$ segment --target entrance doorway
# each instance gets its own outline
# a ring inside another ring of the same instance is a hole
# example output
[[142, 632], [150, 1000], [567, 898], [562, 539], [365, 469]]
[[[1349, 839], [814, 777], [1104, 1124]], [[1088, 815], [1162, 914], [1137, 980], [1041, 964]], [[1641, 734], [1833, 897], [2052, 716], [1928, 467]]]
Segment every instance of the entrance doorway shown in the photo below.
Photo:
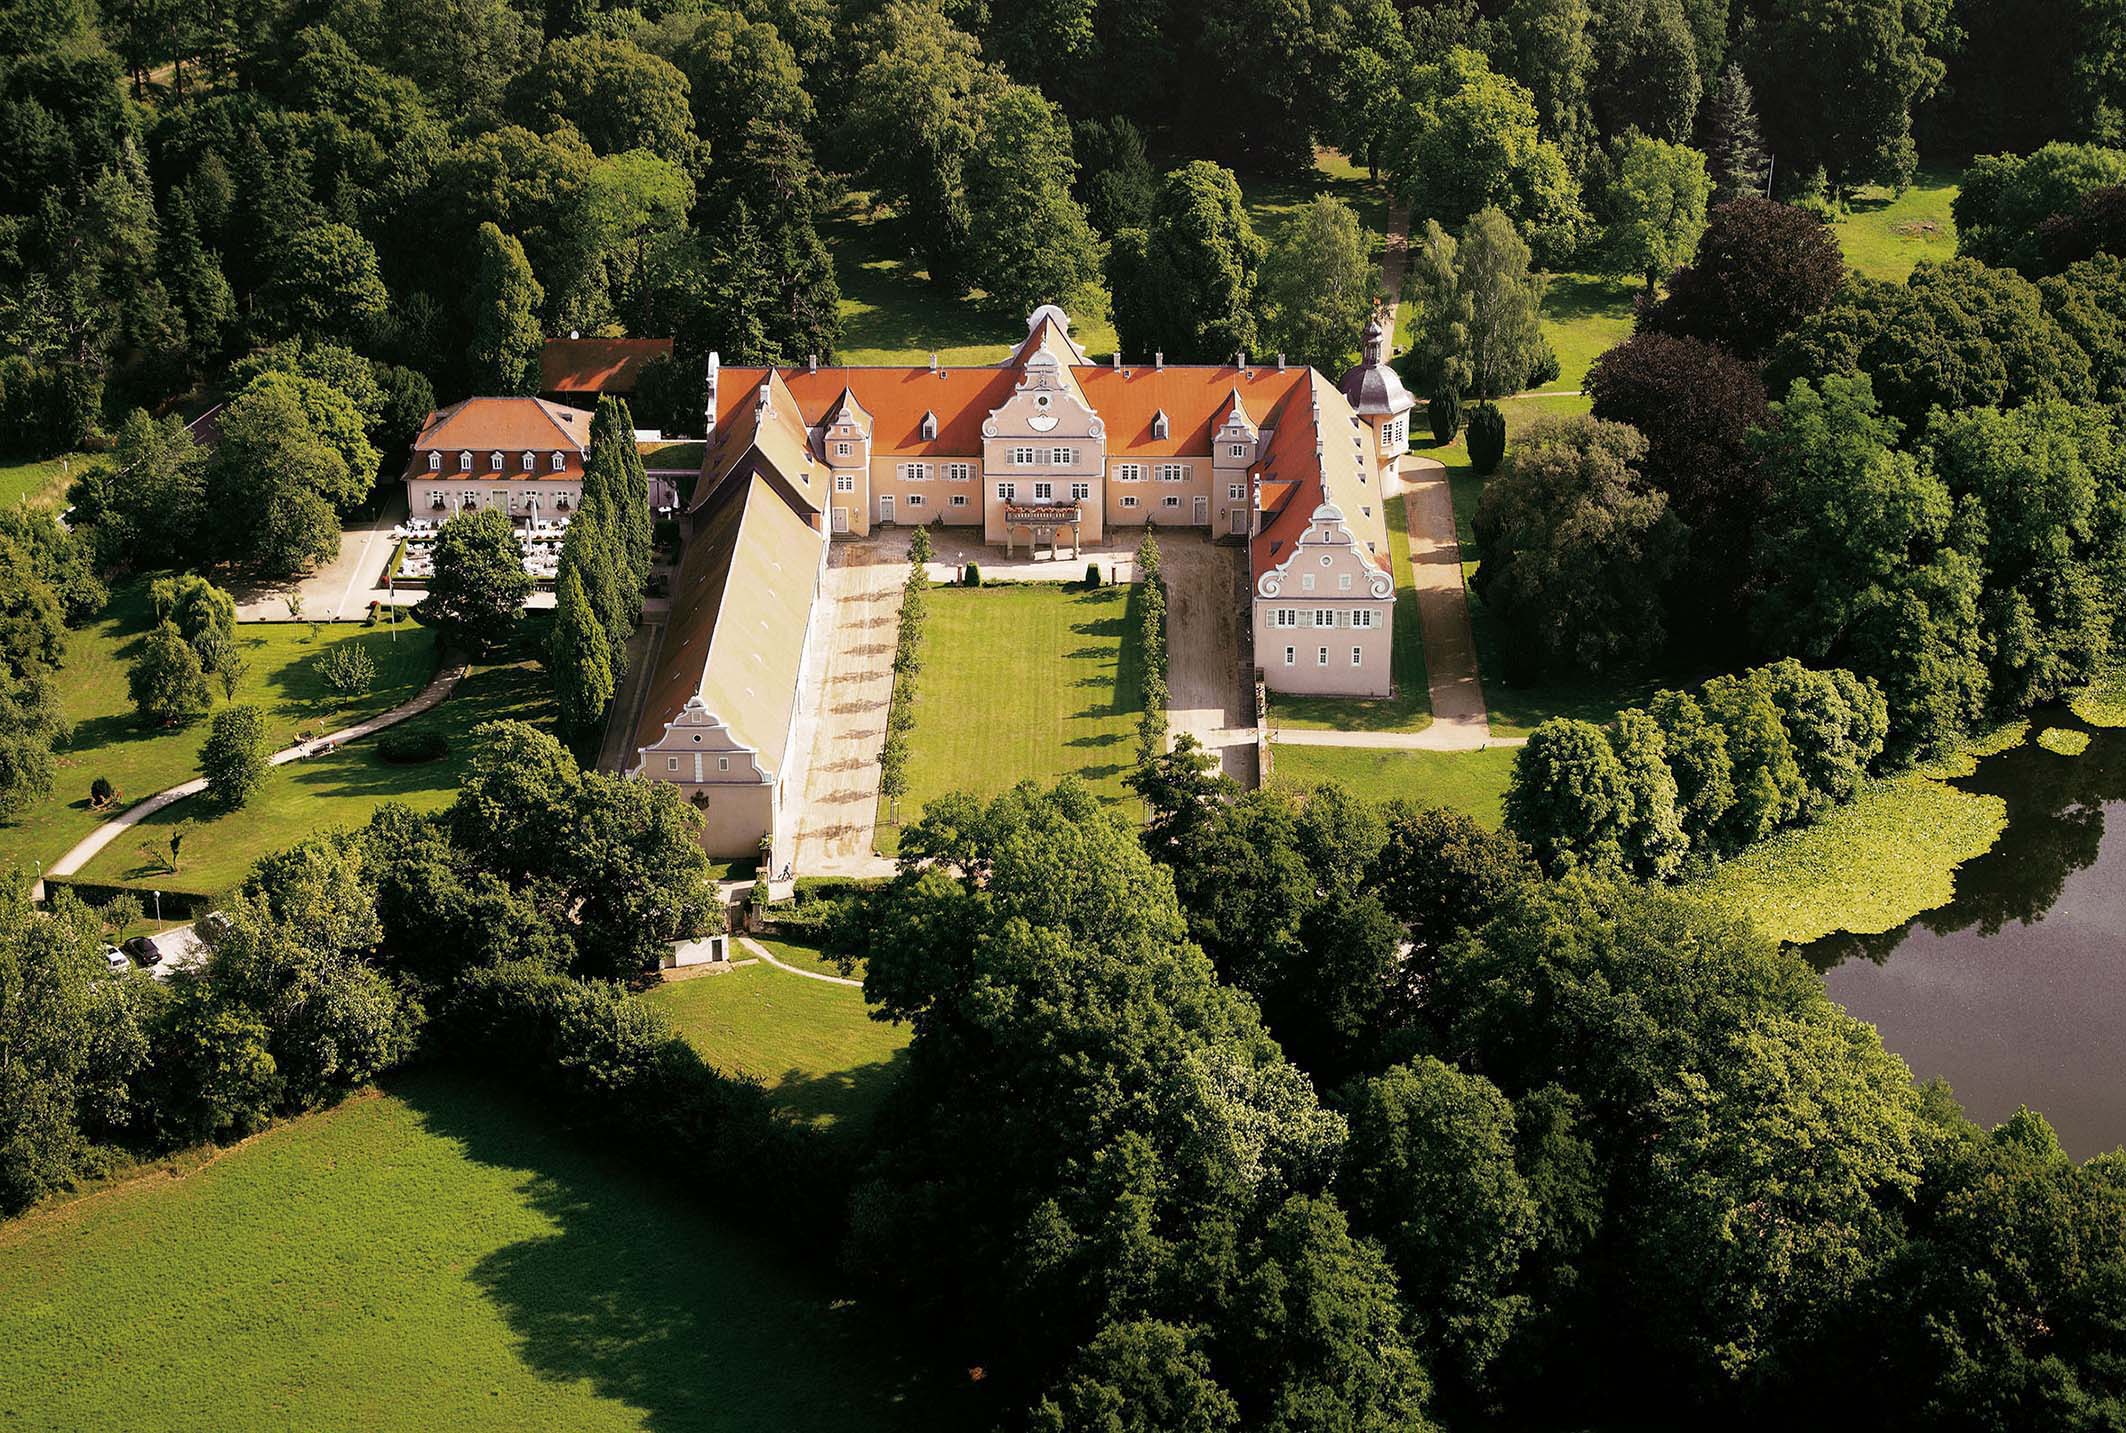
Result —
[[1208, 496], [1198, 495], [1193, 498], [1193, 522], [1197, 525], [1208, 525]]
[[879, 521], [883, 524], [891, 524], [894, 519], [894, 502], [892, 494], [881, 494], [878, 503]]
[[1247, 537], [1248, 521], [1248, 509], [1236, 507], [1229, 512], [1230, 535], [1237, 537]]

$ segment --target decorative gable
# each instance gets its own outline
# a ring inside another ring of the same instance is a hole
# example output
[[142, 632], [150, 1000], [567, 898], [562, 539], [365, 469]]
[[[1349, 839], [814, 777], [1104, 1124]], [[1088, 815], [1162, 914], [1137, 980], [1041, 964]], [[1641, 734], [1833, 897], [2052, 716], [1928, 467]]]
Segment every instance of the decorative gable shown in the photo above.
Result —
[[1279, 555], [1280, 561], [1262, 573], [1256, 584], [1258, 595], [1265, 598], [1304, 595], [1358, 597], [1386, 600], [1393, 599], [1393, 577], [1379, 566], [1351, 530], [1340, 508], [1326, 501], [1315, 508], [1305, 530], [1289, 550]]

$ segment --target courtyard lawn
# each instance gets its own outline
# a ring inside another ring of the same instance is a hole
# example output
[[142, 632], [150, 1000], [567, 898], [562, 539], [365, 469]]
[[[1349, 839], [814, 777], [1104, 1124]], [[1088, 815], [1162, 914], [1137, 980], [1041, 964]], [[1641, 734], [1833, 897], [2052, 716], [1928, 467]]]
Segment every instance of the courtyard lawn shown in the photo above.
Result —
[[[59, 768], [53, 793], [0, 827], [0, 864], [12, 864], [28, 879], [37, 861], [51, 862], [106, 818], [88, 808], [88, 790], [95, 777], [108, 777], [129, 804], [198, 775], [198, 753], [207, 731], [206, 719], [173, 729], [144, 726], [135, 715], [127, 689], [127, 665], [151, 621], [145, 581], [118, 588], [102, 618], [68, 634], [66, 663], [55, 679], [64, 710], [75, 726], [71, 745], [58, 753]], [[417, 693], [436, 671], [434, 633], [411, 623], [401, 623], [394, 641], [388, 628], [348, 623], [320, 624], [314, 637], [309, 623], [240, 624], [237, 644], [250, 665], [235, 700], [264, 708], [269, 740], [276, 750], [291, 743], [299, 732], [324, 733], [401, 703]], [[345, 698], [330, 692], [314, 673], [315, 657], [337, 644], [359, 644], [378, 667], [376, 685], [365, 697]], [[310, 827], [306, 820], [279, 835], [278, 844]]]
[[[1024, 315], [995, 315], [984, 310], [977, 295], [957, 297], [931, 284], [892, 210], [854, 192], [821, 226], [821, 235], [833, 253], [841, 294], [842, 344], [838, 357], [843, 363], [863, 365], [926, 364], [934, 351], [946, 366], [994, 365], [1025, 336]], [[1116, 347], [1115, 332], [1104, 316], [1072, 313], [1073, 337], [1097, 359]]]
[[1468, 752], [1449, 752], [1283, 744], [1273, 746], [1272, 786], [1280, 790], [1302, 792], [1326, 781], [1335, 781], [1375, 800], [1405, 798], [1424, 804], [1446, 807], [1469, 815], [1488, 829], [1498, 829], [1502, 821], [1502, 803], [1519, 748], [1500, 747]]
[[[450, 746], [446, 756], [431, 762], [400, 765], [380, 760], [376, 736], [273, 769], [258, 792], [239, 810], [224, 813], [201, 796], [172, 804], [102, 851], [81, 874], [85, 880], [213, 895], [238, 883], [258, 859], [306, 835], [365, 824], [380, 804], [396, 801], [424, 812], [448, 805], [474, 749], [473, 730], [488, 721], [519, 720], [551, 729], [555, 714], [551, 681], [535, 655], [536, 639], [529, 634], [509, 659], [472, 668], [442, 704], [396, 727], [401, 733], [441, 732]], [[183, 869], [173, 876], [139, 849], [142, 841], [161, 847], [173, 822], [192, 821], [183, 848]]]
[[698, 471], [705, 458], [707, 443], [700, 441], [667, 441], [639, 444], [639, 454], [647, 469]]
[[1387, 498], [1385, 508], [1395, 587], [1391, 664], [1395, 695], [1386, 699], [1315, 696], [1274, 693], [1269, 696], [1271, 724], [1302, 729], [1396, 731], [1419, 731], [1432, 723], [1422, 632], [1410, 556], [1404, 496]]
[[12, 507], [23, 505], [57, 508], [63, 505], [66, 490], [73, 478], [79, 476], [90, 459], [85, 454], [74, 453], [14, 464], [0, 464], [0, 506]]
[[[641, 997], [668, 1017], [705, 1060], [721, 1069], [760, 1078], [778, 1102], [803, 1119], [825, 1126], [866, 1122], [895, 1080], [912, 1033], [906, 1028], [870, 1020], [861, 989], [801, 977], [762, 962], [661, 983]], [[768, 941], [778, 958], [798, 968], [823, 968], [818, 951], [785, 942]], [[733, 947], [734, 960], [748, 959], [743, 947]]]
[[1544, 391], [1574, 391], [1581, 390], [1588, 367], [1606, 350], [1626, 340], [1631, 334], [1639, 285], [1609, 276], [1577, 273], [1550, 274], [1542, 307], [1543, 332], [1559, 359], [1560, 375]]
[[1951, 206], [1960, 188], [1961, 170], [1930, 168], [1920, 171], [1913, 186], [1900, 195], [1885, 187], [1862, 188], [1833, 226], [1848, 264], [1867, 277], [1902, 282], [1919, 262], [1929, 260], [1940, 262], [1955, 256], [1956, 238]]
[[[1046, 582], [1004, 587], [932, 589], [908, 765], [909, 793], [900, 801], [900, 819], [912, 822], [929, 800], [957, 789], [994, 795], [1027, 778], [1048, 786], [1066, 774], [1081, 777], [1100, 797], [1116, 803], [1131, 798], [1122, 780], [1135, 763], [1136, 720], [1143, 707], [1139, 643], [1141, 605], [1135, 585], [1091, 589]], [[877, 845], [889, 854], [898, 842], [882, 802]]]
[[938, 1427], [937, 1410], [910, 1407], [887, 1331], [787, 1254], [745, 1234], [744, 1213], [707, 1187], [680, 1192], [552, 1133], [549, 1113], [445, 1073], [422, 1073], [235, 1145], [0, 1227], [0, 1424], [12, 1430], [463, 1430], [878, 1430]]

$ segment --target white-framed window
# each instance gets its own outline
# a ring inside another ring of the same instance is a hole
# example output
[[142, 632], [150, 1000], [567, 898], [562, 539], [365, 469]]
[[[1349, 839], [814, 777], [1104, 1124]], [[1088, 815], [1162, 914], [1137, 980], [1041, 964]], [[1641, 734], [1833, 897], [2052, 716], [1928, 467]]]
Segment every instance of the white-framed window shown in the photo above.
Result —
[[835, 478], [835, 491], [843, 493], [850, 493], [854, 491], [854, 474], [838, 474]]
[[849, 442], [837, 442], [835, 446], [836, 456], [845, 458], [853, 455], [853, 444]]
[[1382, 428], [1381, 451], [1385, 454], [1400, 452], [1403, 442], [1403, 424], [1401, 419], [1392, 419]]
[[1182, 499], [1177, 495], [1166, 495], [1162, 500], [1162, 505], [1167, 508], [1179, 508]]
[[502, 471], [504, 464], [504, 457], [500, 451], [495, 451], [490, 454], [490, 469], [494, 471]]
[[934, 440], [938, 433], [938, 423], [934, 413], [926, 412], [921, 422], [920, 429], [920, 435], [925, 440]]
[[1137, 496], [1133, 495], [1124, 495], [1120, 501], [1121, 508], [1132, 509], [1139, 507], [1139, 500]]
[[527, 451], [522, 454], [521, 464], [524, 471], [530, 472], [536, 470], [536, 457], [534, 453]]
[[1352, 651], [1351, 663], [1354, 667], [1363, 666], [1363, 649], [1358, 646], [1353, 646]]
[[473, 455], [468, 451], [460, 452], [459, 471], [470, 472], [473, 466]]
[[1325, 646], [1318, 648], [1317, 665], [1321, 667], [1326, 667], [1329, 663], [1329, 648]]
[[948, 481], [962, 482], [971, 480], [972, 474], [972, 464], [962, 462], [947, 464], [946, 469], [946, 477]]
[[1036, 501], [1048, 501], [1053, 499], [1053, 485], [1048, 482], [1035, 482], [1033, 486], [1033, 496]]
[[953, 507], [963, 507], [967, 505], [968, 500], [965, 494], [956, 493], [951, 495], [950, 502]]
[[428, 456], [428, 470], [433, 471], [440, 471], [442, 464], [442, 454], [437, 451], [431, 451]]
[[721, 773], [730, 771], [730, 758], [727, 756], [719, 756], [717, 760], [718, 762], [718, 769]]
[[1164, 482], [1181, 482], [1187, 478], [1187, 469], [1185, 465], [1177, 464], [1162, 464], [1157, 467], [1156, 475], [1158, 480]]
[[1364, 516], [1370, 518], [1372, 511], [1370, 505], [1362, 505], [1362, 512]]
[[462, 507], [468, 510], [476, 508], [479, 502], [480, 494], [478, 490], [467, 490], [460, 493]]
[[559, 472], [565, 470], [565, 455], [558, 451], [551, 454], [550, 471]]
[[1123, 463], [1117, 465], [1115, 475], [1117, 481], [1128, 482], [1141, 481], [1143, 474], [1142, 465], [1135, 463]]
[[919, 482], [928, 481], [930, 477], [930, 465], [921, 463], [908, 463], [899, 465], [899, 474], [904, 481]]
[[1339, 575], [1338, 584], [1339, 591], [1348, 592], [1352, 589], [1352, 578], [1351, 574], [1346, 573]]
[[667, 770], [675, 772], [679, 769], [679, 758], [675, 756], [671, 756], [667, 758]]
[[1374, 625], [1375, 614], [1373, 610], [1362, 608], [1353, 610], [1351, 624], [1354, 629], [1371, 629]]
[[1316, 609], [1314, 613], [1314, 626], [1331, 629], [1337, 625], [1337, 612], [1333, 609]]
[[1006, 502], [1014, 502], [1016, 495], [1016, 483], [1002, 482], [997, 484], [996, 492], [999, 499]]
[[1076, 501], [1084, 501], [1089, 499], [1090, 493], [1090, 484], [1083, 482], [1075, 482], [1070, 485], [1070, 497]]
[[1272, 620], [1273, 627], [1282, 628], [1297, 627], [1297, 609], [1285, 608], [1273, 609]]
[[1248, 451], [1245, 445], [1236, 443], [1229, 446], [1229, 456], [1236, 459], [1244, 458]]
[[1313, 573], [1302, 573], [1301, 578], [1301, 587], [1303, 591], [1312, 592], [1315, 586], [1315, 578]]
[[1295, 665], [1296, 652], [1294, 647], [1289, 645], [1284, 648], [1284, 665], [1288, 667]]
[[1059, 447], [1052, 450], [1052, 464], [1058, 466], [1074, 465], [1077, 460], [1076, 448]]
[[1246, 487], [1244, 483], [1228, 483], [1228, 499], [1234, 501], [1239, 501], [1244, 499], [1246, 495]]
[[924, 496], [920, 493], [905, 494], [905, 503], [910, 508], [918, 508], [924, 506]]
[[1038, 464], [1040, 460], [1040, 450], [1030, 447], [1015, 447], [1010, 450], [1010, 460], [1013, 465], [1020, 466], [1030, 466]]

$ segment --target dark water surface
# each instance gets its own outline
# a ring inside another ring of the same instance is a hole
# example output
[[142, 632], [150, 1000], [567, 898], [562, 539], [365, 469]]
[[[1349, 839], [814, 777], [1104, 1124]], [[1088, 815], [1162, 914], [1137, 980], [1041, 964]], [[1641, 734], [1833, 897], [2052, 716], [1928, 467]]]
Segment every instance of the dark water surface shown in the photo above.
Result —
[[1881, 936], [1832, 936], [1804, 948], [1804, 954], [1823, 971], [1830, 996], [1879, 1028], [1885, 1044], [1905, 1058], [1918, 1078], [1944, 1077], [1974, 1120], [1992, 1126], [2026, 1103], [2049, 1118], [2067, 1149], [2079, 1159], [2126, 1143], [2126, 730], [2096, 731], [2083, 755], [2063, 758], [2036, 745], [2035, 734], [2049, 725], [2085, 729], [2063, 710], [2038, 714], [2025, 746], [1981, 762], [1978, 774], [1955, 785], [2004, 798], [2010, 823], [1995, 849], [1958, 869], [1953, 901]]

